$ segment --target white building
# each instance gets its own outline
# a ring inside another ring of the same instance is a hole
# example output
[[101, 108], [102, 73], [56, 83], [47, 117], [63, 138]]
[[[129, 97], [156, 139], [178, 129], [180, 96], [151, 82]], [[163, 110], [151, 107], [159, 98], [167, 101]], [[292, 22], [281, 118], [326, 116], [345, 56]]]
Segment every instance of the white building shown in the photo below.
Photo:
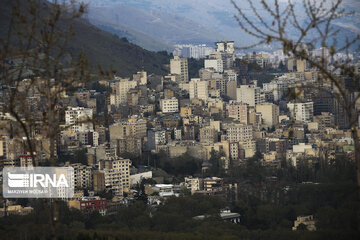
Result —
[[178, 44], [180, 45], [175, 45], [175, 50], [173, 51], [173, 55], [180, 56], [188, 58], [193, 58], [197, 59], [204, 58], [214, 51], [214, 49], [213, 48], [208, 46], [205, 44], [196, 45], [186, 44]]
[[93, 129], [92, 119], [93, 115], [93, 111], [91, 108], [75, 107], [68, 107], [68, 108], [65, 112], [65, 121], [66, 125], [70, 127], [72, 131], [78, 132], [82, 132], [94, 130]]
[[221, 42], [216, 42], [216, 51], [219, 52], [223, 52], [233, 54], [234, 52], [234, 41], [219, 41]]
[[194, 99], [195, 98], [207, 101], [209, 95], [208, 86], [208, 81], [201, 81], [201, 79], [199, 78], [192, 78], [189, 84], [189, 92], [190, 100]]
[[170, 99], [161, 99], [160, 102], [160, 107], [163, 113], [173, 113], [178, 112], [178, 99], [174, 97]]
[[182, 82], [188, 82], [189, 78], [188, 77], [188, 62], [187, 58], [181, 58], [177, 56], [174, 56], [174, 58], [170, 60], [170, 74], [175, 74], [180, 75], [181, 81]]
[[240, 102], [248, 104], [248, 105], [253, 107], [257, 105], [261, 104], [265, 101], [265, 97], [263, 93], [261, 93], [261, 89], [258, 87], [253, 86], [255, 85], [241, 85], [236, 91], [237, 102]]
[[308, 102], [304, 103], [288, 103], [287, 106], [290, 112], [292, 117], [296, 119], [295, 120], [304, 122], [305, 123], [312, 122], [313, 120], [313, 102]]
[[205, 61], [204, 65], [205, 69], [214, 69], [215, 72], [221, 72], [219, 73], [223, 72], [223, 63], [222, 59], [205, 59]]

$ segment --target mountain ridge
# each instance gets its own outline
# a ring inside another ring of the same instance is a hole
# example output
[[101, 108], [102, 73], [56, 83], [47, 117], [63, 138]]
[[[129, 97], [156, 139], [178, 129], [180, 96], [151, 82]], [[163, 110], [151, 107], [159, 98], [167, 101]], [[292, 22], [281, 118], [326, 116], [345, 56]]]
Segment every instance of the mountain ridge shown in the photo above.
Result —
[[[104, 69], [114, 70], [120, 76], [130, 76], [138, 71], [143, 70], [157, 74], [165, 74], [169, 71], [166, 66], [169, 62], [170, 56], [164, 53], [165, 52], [159, 53], [149, 51], [118, 37], [114, 34], [102, 30], [91, 24], [85, 19], [80, 18], [72, 21], [73, 29], [76, 34], [70, 38], [67, 49], [76, 54], [84, 52], [95, 71], [99, 65]], [[14, 0], [4, 0], [0, 2], [0, 11], [5, 14], [0, 15], [0, 38], [6, 37], [10, 22], [12, 9], [12, 5], [17, 2]], [[65, 21], [60, 21], [59, 24], [60, 29], [65, 29], [69, 23]], [[25, 0], [21, 0], [20, 3], [24, 5], [28, 2]], [[45, 0], [43, 3], [47, 3]]]

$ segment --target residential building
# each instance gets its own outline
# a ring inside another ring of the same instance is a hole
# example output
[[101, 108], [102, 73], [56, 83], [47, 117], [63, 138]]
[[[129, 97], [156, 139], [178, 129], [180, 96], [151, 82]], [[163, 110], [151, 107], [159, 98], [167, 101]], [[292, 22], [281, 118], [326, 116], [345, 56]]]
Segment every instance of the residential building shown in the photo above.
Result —
[[173, 113], [178, 112], [178, 99], [174, 97], [173, 98], [167, 99], [161, 99], [160, 102], [160, 107], [163, 113]]
[[255, 106], [263, 103], [265, 99], [265, 95], [262, 93], [261, 92], [260, 88], [253, 85], [240, 85], [240, 87], [236, 89], [237, 102], [241, 103], [240, 102], [248, 104], [248, 105], [253, 107]]
[[306, 72], [307, 68], [307, 61], [304, 59], [298, 59], [296, 60], [297, 72]]
[[251, 125], [237, 124], [229, 124], [226, 129], [227, 135], [227, 140], [230, 142], [244, 142], [248, 140], [252, 140], [253, 138], [253, 128]]
[[234, 101], [230, 101], [230, 104], [226, 107], [228, 107], [228, 117], [232, 118], [244, 124], [248, 124], [248, 106], [247, 104], [239, 103]]
[[222, 59], [205, 59], [204, 61], [204, 65], [205, 69], [212, 69], [216, 72], [218, 72], [222, 73], [223, 71], [223, 63]]
[[133, 80], [137, 82], [139, 86], [140, 85], [146, 85], [147, 83], [147, 72], [143, 71], [139, 71], [141, 72], [137, 72], [136, 74], [133, 74]]
[[213, 128], [209, 126], [205, 126], [207, 127], [200, 128], [199, 133], [200, 131], [200, 142], [203, 143], [213, 143], [217, 142], [218, 138], [218, 136], [217, 131]]
[[314, 116], [314, 122], [317, 122], [320, 130], [321, 129], [322, 129], [330, 127], [334, 127], [335, 123], [335, 116], [332, 114], [328, 112], [322, 112], [321, 115]]
[[105, 190], [105, 176], [104, 171], [98, 170], [94, 170], [93, 173], [93, 190], [96, 192], [100, 192]]
[[223, 191], [224, 183], [222, 178], [214, 177], [210, 177], [212, 178], [207, 178], [203, 179], [204, 191], [209, 192], [213, 194]]
[[135, 137], [139, 139], [140, 139], [146, 136], [147, 127], [146, 124], [146, 120], [135, 115], [132, 115], [128, 120], [114, 123], [115, 124], [110, 125], [109, 129], [110, 133], [110, 139], [111, 141], [117, 139], [123, 139], [129, 136]]
[[33, 159], [31, 155], [22, 155], [18, 156], [20, 157], [20, 167], [33, 167]]
[[294, 231], [298, 229], [298, 228], [301, 224], [305, 225], [306, 229], [310, 231], [315, 231], [316, 229], [316, 222], [313, 217], [313, 215], [309, 215], [307, 216], [298, 216], [296, 220], [294, 222], [294, 227], [291, 229], [294, 230]]
[[287, 106], [290, 112], [292, 117], [296, 120], [305, 123], [311, 122], [313, 119], [313, 102], [307, 102], [303, 103], [288, 103]]
[[163, 145], [167, 143], [166, 138], [166, 132], [165, 130], [161, 130], [151, 129], [152, 130], [148, 130], [147, 135], [147, 141], [148, 150], [155, 150], [157, 145]]
[[174, 56], [174, 58], [170, 60], [170, 73], [180, 75], [180, 78], [181, 82], [188, 82], [189, 78], [188, 77], [188, 62], [187, 58], [181, 58], [177, 56]]
[[192, 78], [189, 85], [189, 92], [190, 100], [195, 99], [200, 99], [204, 101], [207, 101], [209, 94], [208, 85], [208, 81], [203, 81], [199, 78]]
[[277, 105], [269, 103], [265, 103], [267, 104], [256, 105], [256, 112], [261, 113], [263, 122], [263, 124], [270, 128], [278, 124], [279, 122], [279, 108]]
[[187, 106], [185, 107], [181, 107], [180, 110], [180, 116], [183, 118], [187, 118], [191, 116], [192, 116], [192, 111], [191, 107]]
[[104, 216], [106, 213], [107, 202], [106, 199], [101, 198], [97, 196], [93, 196], [95, 197], [83, 197], [79, 200], [70, 200], [69, 203], [69, 208], [75, 208], [82, 211], [87, 212], [97, 211], [102, 215]]
[[93, 171], [91, 166], [84, 165], [80, 163], [77, 163], [69, 165], [73, 168], [74, 168], [74, 185], [76, 188], [83, 189], [92, 189], [93, 179]]
[[104, 169], [105, 187], [111, 189], [114, 195], [118, 196], [122, 196], [124, 192], [127, 192], [130, 188], [130, 171], [131, 161], [128, 159], [117, 158], [111, 160], [111, 169]]
[[216, 50], [217, 52], [221, 52], [233, 54], [234, 52], [234, 41], [219, 41], [221, 42], [216, 42]]
[[115, 94], [113, 94], [113, 99], [112, 97], [111, 105], [115, 105], [117, 107], [123, 104], [126, 104], [127, 102], [127, 98], [129, 90], [136, 87], [138, 84], [138, 82], [136, 81], [130, 80], [130, 78], [120, 78], [116, 77], [117, 83], [116, 81], [115, 90]]
[[68, 107], [68, 108], [65, 112], [65, 124], [70, 127], [71, 130], [75, 132], [83, 132], [93, 130], [92, 118], [93, 116], [93, 111], [91, 108], [75, 107]]
[[193, 194], [197, 191], [201, 190], [202, 186], [201, 187], [202, 183], [202, 179], [198, 178], [189, 177], [185, 177], [185, 181], [184, 183], [185, 187], [191, 191], [191, 194]]

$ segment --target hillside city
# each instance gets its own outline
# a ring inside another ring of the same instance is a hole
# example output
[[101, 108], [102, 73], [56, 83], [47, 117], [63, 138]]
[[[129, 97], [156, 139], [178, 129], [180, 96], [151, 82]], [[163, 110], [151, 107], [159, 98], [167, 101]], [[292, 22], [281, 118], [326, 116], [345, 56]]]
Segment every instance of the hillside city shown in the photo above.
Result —
[[[61, 132], [56, 143], [56, 154], [59, 160], [59, 166], [70, 166], [74, 168], [75, 196], [71, 199], [65, 199], [68, 206], [84, 211], [97, 211], [102, 215], [113, 214], [118, 205], [128, 205], [138, 199], [144, 200], [150, 206], [162, 205], [168, 198], [182, 196], [182, 194], [219, 196], [229, 201], [244, 195], [255, 196], [261, 199], [270, 198], [271, 202], [279, 202], [280, 195], [265, 196], [272, 193], [266, 188], [255, 191], [250, 187], [252, 183], [276, 185], [286, 179], [275, 172], [264, 175], [259, 170], [243, 179], [237, 178], [233, 170], [245, 166], [251, 160], [266, 168], [278, 170], [286, 167], [305, 168], [310, 172], [293, 179], [299, 184], [317, 185], [316, 178], [307, 176], [325, 162], [329, 163], [341, 158], [353, 161], [354, 144], [350, 136], [349, 122], [339, 100], [323, 92], [319, 93], [305, 86], [315, 86], [319, 74], [303, 60], [284, 56], [281, 51], [244, 54], [239, 57], [235, 53], [233, 41], [217, 41], [215, 50], [207, 55], [198, 55], [201, 50], [194, 51], [184, 50], [196, 54], [204, 66], [198, 70], [198, 77], [189, 77], [189, 64], [187, 58], [175, 56], [169, 62], [170, 73], [164, 77], [143, 71], [135, 73], [132, 78], [115, 77], [111, 81], [99, 80], [94, 88], [81, 88], [72, 95], [63, 94], [64, 115]], [[24, 167], [33, 167], [32, 156], [24, 151], [25, 137], [15, 129], [16, 123], [10, 115], [6, 113], [1, 116], [1, 130], [0, 147], [1, 167], [17, 166]], [[35, 140], [35, 156], [40, 166], [49, 155], [49, 145], [40, 130], [33, 129], [32, 136]], [[0, 208], [1, 214], [27, 214], [34, 210], [31, 205], [22, 206], [11, 200], [6, 200], [6, 207]], [[259, 81], [249, 74], [250, 68], [271, 73], [271, 81]], [[311, 213], [307, 218], [301, 217], [294, 222], [294, 231], [301, 222], [310, 230], [316, 229]], [[237, 223], [241, 222], [241, 214], [223, 210], [221, 218]], [[40, 95], [34, 90], [29, 98], [33, 111], [37, 111], [37, 106], [40, 102]], [[353, 55], [337, 54], [336, 61], [351, 59], [359, 71], [360, 66]], [[299, 93], [296, 99], [291, 99], [289, 91], [291, 85], [293, 90], [298, 88]], [[289, 184], [281, 189], [280, 194], [285, 194], [293, 186]], [[317, 49], [312, 55], [327, 54], [325, 49]], [[21, 84], [26, 85], [29, 79], [24, 79]], [[97, 122], [93, 119], [104, 119]], [[333, 91], [330, 84], [328, 90]], [[205, 218], [201, 215], [195, 218]]]
[[[83, 18], [84, 10], [75, 3], [75, 16], [55, 3], [21, 0], [22, 7], [0, 4], [2, 12], [13, 11], [0, 17], [6, 28], [0, 27], [0, 164], [0, 239], [183, 239], [295, 239], [359, 239], [360, 233], [360, 113], [360, 51], [347, 43], [343, 50], [334, 50], [336, 45], [299, 43], [287, 47], [287, 38], [277, 46], [269, 36], [257, 48], [239, 48], [239, 39], [227, 39], [198, 25], [179, 17], [161, 23], [165, 31], [154, 30], [151, 36], [139, 28], [148, 28], [158, 13], [160, 22], [172, 15], [154, 11], [163, 0], [141, 6], [155, 12], [137, 9], [143, 1], [133, 0], [129, 6], [117, 5], [111, 9], [112, 1], [94, 1], [97, 5]], [[7, 197], [11, 188], [36, 186], [37, 176], [16, 174], [11, 169], [33, 170], [41, 167], [73, 170], [70, 181], [74, 188], [73, 195], [60, 186], [54, 196], [32, 195], [28, 197]], [[112, 15], [118, 8], [127, 13], [120, 17], [132, 19], [144, 14], [136, 29], [126, 28], [126, 24], [116, 27], [116, 22], [125, 20]], [[187, 23], [177, 30], [187, 37], [182, 43], [167, 28], [177, 31], [171, 22]], [[181, 12], [181, 2], [167, 8]], [[220, 11], [206, 14], [225, 18]], [[33, 22], [25, 22], [30, 16], [35, 16]], [[204, 41], [218, 37], [215, 43]], [[34, 6], [42, 6], [37, 14]], [[8, 25], [8, 46], [5, 40]]]

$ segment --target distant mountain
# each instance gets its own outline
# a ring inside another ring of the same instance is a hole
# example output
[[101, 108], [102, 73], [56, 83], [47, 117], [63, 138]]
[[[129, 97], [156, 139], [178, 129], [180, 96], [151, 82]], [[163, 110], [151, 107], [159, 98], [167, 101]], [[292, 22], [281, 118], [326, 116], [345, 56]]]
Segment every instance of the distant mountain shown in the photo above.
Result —
[[100, 19], [90, 19], [91, 23], [96, 26], [105, 31], [115, 34], [121, 38], [126, 38], [132, 43], [142, 47], [145, 49], [152, 51], [166, 51], [171, 52], [174, 50], [174, 46], [161, 40], [141, 32], [135, 30], [129, 27], [119, 24], [113, 24], [105, 22]]
[[[175, 15], [190, 20], [223, 36], [221, 39], [234, 40], [237, 46], [245, 46], [254, 43], [255, 39], [242, 31], [235, 20], [234, 16], [237, 12], [230, 0], [142, 0], [85, 0], [90, 3], [90, 8], [98, 7], [101, 8], [105, 7], [110, 8], [120, 4], [134, 8], [147, 13], [158, 12]], [[354, 11], [354, 15], [337, 21], [333, 26], [340, 29], [341, 33], [339, 37], [344, 38], [345, 35], [352, 37], [360, 33], [360, 0], [343, 0], [343, 7], [349, 11]], [[251, 20], [257, 21], [251, 9], [245, 1], [235, 0], [245, 13], [249, 14]], [[302, 0], [292, 0], [299, 4], [298, 15], [304, 21], [305, 15], [301, 8]], [[260, 0], [256, 1], [252, 1], [256, 8], [261, 10]], [[265, 21], [270, 22], [270, 19], [260, 10], [259, 12], [265, 19]], [[280, 5], [284, 6], [288, 0], [280, 0]], [[333, 0], [329, 0], [328, 2], [329, 6]], [[296, 33], [291, 31], [290, 34]], [[270, 3], [273, 1], [267, 1]]]
[[168, 44], [185, 43], [213, 43], [224, 38], [221, 34], [214, 30], [182, 16], [152, 9], [141, 9], [130, 6], [125, 2], [121, 5], [112, 3], [107, 6], [102, 5], [98, 6], [90, 1], [88, 15], [89, 21], [96, 24], [100, 21], [102, 26], [114, 28], [122, 28], [121, 25], [139, 32], [143, 33]]
[[[68, 48], [75, 53], [82, 51], [85, 53], [90, 62], [95, 68], [100, 65], [104, 68], [112, 69], [116, 70], [118, 75], [123, 76], [130, 76], [138, 71], [143, 69], [151, 73], [164, 74], [168, 71], [165, 65], [169, 63], [170, 56], [163, 52], [159, 53], [149, 51], [129, 42], [125, 39], [120, 38], [114, 34], [101, 30], [83, 19], [77, 19], [72, 22], [74, 32], [77, 33], [71, 39], [68, 44]], [[12, 9], [12, 5], [16, 3], [16, 0], [2, 0], [0, 3], [0, 10], [2, 13], [0, 16], [0, 39], [6, 37], [10, 21]], [[59, 26], [65, 29], [68, 26], [69, 22], [62, 21]], [[26, 0], [20, 0], [22, 4], [26, 2]]]

